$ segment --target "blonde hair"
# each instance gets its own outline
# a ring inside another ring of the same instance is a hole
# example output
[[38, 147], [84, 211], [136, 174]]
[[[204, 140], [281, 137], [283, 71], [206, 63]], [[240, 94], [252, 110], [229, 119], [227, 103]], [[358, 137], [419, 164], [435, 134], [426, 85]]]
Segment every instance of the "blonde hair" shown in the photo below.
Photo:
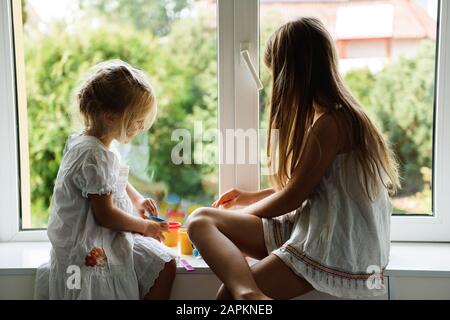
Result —
[[141, 131], [149, 129], [153, 123], [157, 113], [156, 98], [153, 89], [144, 71], [134, 67], [123, 61], [119, 60], [111, 60], [99, 64], [94, 67], [92, 73], [84, 82], [77, 92], [77, 96], [80, 112], [83, 118], [86, 130], [94, 130], [102, 135], [101, 138], [113, 134], [110, 132], [106, 132], [102, 118], [107, 113], [120, 117], [120, 128], [117, 128], [119, 135], [118, 140], [122, 142], [128, 140], [128, 133], [136, 120], [142, 119], [143, 125]]
[[[267, 145], [267, 154], [269, 166], [272, 171], [271, 182], [278, 189], [284, 188], [300, 160], [303, 147], [307, 137], [307, 129], [311, 127], [314, 119], [314, 103], [335, 115], [336, 106], [340, 107], [349, 139], [352, 143], [353, 150], [362, 173], [361, 182], [368, 198], [372, 200], [379, 190], [378, 177], [392, 194], [399, 188], [398, 164], [384, 137], [368, 117], [360, 105], [347, 88], [339, 74], [336, 51], [331, 37], [319, 19], [304, 17], [284, 24], [269, 39], [265, 52], [264, 60], [272, 74], [272, 96], [269, 104], [270, 110], [269, 131]], [[278, 129], [278, 149], [276, 152], [271, 131]], [[277, 163], [277, 172], [273, 171], [273, 163]]]

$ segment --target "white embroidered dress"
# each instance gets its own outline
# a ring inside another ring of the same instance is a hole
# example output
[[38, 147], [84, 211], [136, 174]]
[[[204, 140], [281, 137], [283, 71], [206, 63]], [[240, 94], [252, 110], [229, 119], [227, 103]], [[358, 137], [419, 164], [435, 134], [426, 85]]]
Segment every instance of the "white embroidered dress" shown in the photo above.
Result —
[[386, 288], [383, 277], [383, 271], [388, 264], [390, 247], [390, 220], [392, 208], [387, 190], [379, 180], [381, 190], [373, 202], [369, 200], [360, 184], [355, 155], [351, 153], [338, 155], [320, 182], [313, 195], [298, 209], [282, 216], [271, 219], [263, 219], [263, 229], [267, 250], [277, 256], [290, 267], [295, 273], [304, 278], [317, 290], [339, 297], [350, 298], [364, 298], [386, 294]]
[[[164, 265], [175, 257], [168, 248], [155, 239], [128, 232], [115, 231], [101, 226], [97, 224], [88, 198], [88, 194], [103, 194], [112, 193], [114, 204], [126, 212], [136, 215], [125, 189], [128, 178], [128, 166], [121, 164], [118, 154], [108, 149], [96, 138], [91, 136], [78, 135], [69, 137], [65, 147], [63, 157], [54, 187], [47, 233], [52, 245], [50, 262], [37, 269], [35, 298], [41, 299], [138, 299], [143, 297], [153, 285]], [[86, 258], [94, 247], [102, 249], [106, 259], [93, 266], [86, 264]], [[74, 271], [70, 266], [79, 267], [81, 277], [80, 288], [76, 288], [76, 282], [72, 276]]]

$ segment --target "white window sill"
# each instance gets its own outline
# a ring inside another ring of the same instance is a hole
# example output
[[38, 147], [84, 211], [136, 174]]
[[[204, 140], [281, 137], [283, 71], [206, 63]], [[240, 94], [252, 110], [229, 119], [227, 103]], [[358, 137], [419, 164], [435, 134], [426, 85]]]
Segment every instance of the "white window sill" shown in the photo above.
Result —
[[[432, 243], [392, 242], [391, 249], [390, 262], [385, 273], [386, 276], [399, 277], [450, 277], [450, 243]], [[38, 266], [49, 260], [50, 242], [11, 242], [9, 243], [0, 243], [0, 276], [5, 275], [34, 274]], [[196, 269], [193, 271], [188, 271], [181, 265], [178, 266], [178, 273], [193, 273], [200, 274], [202, 273], [211, 274], [212, 272], [203, 259], [198, 259], [191, 256], [185, 256], [181, 255], [180, 257], [185, 259]], [[256, 260], [248, 258], [249, 263], [253, 264]]]
[[450, 277], [450, 243], [412, 242], [392, 242], [391, 244], [390, 261], [385, 274], [388, 276], [397, 277]]
[[[34, 274], [38, 266], [48, 261], [49, 260], [51, 244], [48, 242], [2, 242], [0, 245], [0, 276], [5, 275], [15, 275]], [[177, 273], [190, 273], [203, 274], [201, 273], [211, 274], [212, 272], [203, 259], [196, 258], [191, 255], [180, 255], [179, 254], [176, 248], [169, 248], [182, 259], [186, 260], [194, 267], [195, 271], [188, 271], [183, 266], [178, 263]], [[250, 265], [257, 261], [247, 257]]]

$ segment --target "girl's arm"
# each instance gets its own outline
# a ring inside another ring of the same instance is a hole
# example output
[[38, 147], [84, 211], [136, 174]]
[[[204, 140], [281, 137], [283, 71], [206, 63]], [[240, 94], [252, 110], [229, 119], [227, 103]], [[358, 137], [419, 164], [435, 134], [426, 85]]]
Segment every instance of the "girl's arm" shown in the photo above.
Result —
[[134, 207], [142, 218], [146, 217], [144, 216], [145, 212], [149, 212], [152, 215], [158, 215], [157, 205], [155, 201], [152, 199], [147, 199], [142, 196], [131, 184], [132, 183], [127, 182], [126, 189], [126, 191]]
[[336, 123], [333, 117], [327, 114], [320, 117], [314, 125], [309, 134], [299, 163], [287, 185], [280, 191], [273, 194], [241, 210], [245, 213], [261, 217], [273, 217], [280, 216], [299, 208], [304, 201], [315, 189], [337, 154], [339, 149], [338, 128]]
[[97, 223], [109, 229], [122, 231], [139, 233], [148, 236], [153, 237], [158, 239], [162, 238], [161, 232], [167, 230], [167, 223], [160, 223], [149, 220], [142, 219], [131, 215], [116, 207], [113, 203], [112, 194], [102, 195], [90, 194], [89, 197], [94, 214]]
[[268, 188], [266, 189], [261, 190], [257, 192], [256, 191], [254, 198], [253, 197], [254, 202], [257, 202], [275, 193], [276, 192], [274, 188]]
[[136, 206], [137, 204], [144, 199], [142, 195], [132, 186], [130, 182], [127, 182], [126, 189], [126, 191], [131, 201], [136, 208]]
[[252, 192], [240, 190], [236, 188], [232, 188], [232, 189], [226, 192], [220, 196], [220, 198], [213, 203], [211, 206], [217, 208], [221, 206], [226, 209], [236, 206], [246, 206], [256, 202], [274, 193], [276, 191], [272, 188], [270, 188], [258, 191]]

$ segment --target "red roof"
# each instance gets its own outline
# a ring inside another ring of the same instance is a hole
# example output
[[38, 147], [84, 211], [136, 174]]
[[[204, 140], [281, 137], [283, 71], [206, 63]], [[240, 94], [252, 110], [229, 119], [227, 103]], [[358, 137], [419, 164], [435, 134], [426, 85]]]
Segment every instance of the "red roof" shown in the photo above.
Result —
[[[393, 14], [393, 22], [391, 36], [395, 39], [436, 39], [436, 21], [428, 14], [426, 10], [412, 0], [352, 0], [335, 2], [331, 1], [326, 2], [293, 0], [289, 1], [281, 1], [261, 0], [260, 6], [261, 16], [275, 14], [279, 15], [282, 21], [287, 21], [297, 17], [308, 16], [312, 16], [319, 19], [323, 22], [330, 33], [337, 39], [345, 39], [336, 35], [337, 18], [339, 9], [345, 7], [355, 7], [359, 6], [363, 7], [378, 6], [382, 5], [385, 7], [391, 5]], [[349, 38], [354, 39], [360, 37], [359, 36]]]

